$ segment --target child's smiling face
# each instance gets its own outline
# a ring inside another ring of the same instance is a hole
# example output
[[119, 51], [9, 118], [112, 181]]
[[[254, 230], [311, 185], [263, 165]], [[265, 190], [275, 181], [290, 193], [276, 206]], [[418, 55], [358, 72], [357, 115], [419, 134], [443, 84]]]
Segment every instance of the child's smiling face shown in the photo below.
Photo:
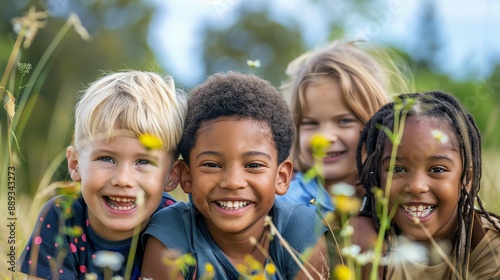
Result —
[[[94, 141], [82, 147], [78, 152], [72, 146], [68, 150], [68, 164], [72, 179], [81, 182], [82, 195], [88, 207], [88, 218], [93, 230], [103, 237], [110, 240], [122, 240], [133, 236], [134, 227], [140, 226], [144, 228], [150, 216], [158, 207], [164, 190], [169, 190], [167, 183], [174, 160], [173, 153], [162, 150], [155, 150], [147, 151], [137, 137], [123, 136], [117, 136], [108, 141]], [[142, 192], [144, 197], [143, 207], [138, 205], [138, 197]]]
[[[433, 238], [452, 238], [456, 232], [457, 220], [457, 208], [461, 186], [462, 164], [462, 158], [458, 146], [458, 142], [454, 133], [447, 122], [435, 117], [418, 117], [409, 117], [405, 124], [403, 136], [397, 154], [389, 200], [390, 208], [398, 206], [394, 219], [397, 226], [406, 234], [417, 240], [428, 240], [429, 238], [418, 224], [414, 223], [414, 217], [418, 218], [421, 224], [427, 228]], [[381, 187], [385, 187], [387, 181], [392, 145], [387, 144], [382, 154]], [[432, 134], [434, 130], [445, 134], [449, 139], [439, 138]]]
[[184, 167], [180, 173], [180, 182], [185, 192], [191, 193], [193, 201], [196, 207], [203, 215], [208, 227], [212, 234], [225, 233], [234, 233], [262, 231], [264, 220], [274, 203], [275, 194], [284, 194], [288, 187], [292, 166], [289, 160], [278, 165], [277, 152], [269, 126], [265, 123], [249, 119], [237, 119], [226, 117], [222, 117], [203, 124], [198, 133], [195, 145], [190, 153], [189, 168]]

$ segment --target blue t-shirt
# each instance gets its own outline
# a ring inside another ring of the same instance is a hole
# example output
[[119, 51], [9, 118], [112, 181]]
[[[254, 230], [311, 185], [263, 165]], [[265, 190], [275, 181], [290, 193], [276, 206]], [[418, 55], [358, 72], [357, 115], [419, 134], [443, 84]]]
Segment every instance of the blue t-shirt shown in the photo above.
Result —
[[[322, 184], [315, 178], [309, 180], [305, 178], [303, 173], [297, 172], [294, 177], [290, 184], [288, 191], [282, 196], [276, 194], [276, 200], [281, 201], [286, 201], [305, 205], [314, 210], [320, 209], [323, 214], [336, 210], [332, 203], [330, 196]], [[310, 203], [313, 198], [315, 199], [315, 205]]]
[[[70, 197], [58, 196], [47, 202], [41, 211], [32, 234], [20, 258], [21, 265], [20, 272], [46, 279], [58, 279], [65, 280], [84, 279], [86, 273], [96, 273], [100, 280], [104, 278], [102, 269], [94, 265], [92, 261], [96, 252], [104, 250], [121, 254], [125, 260], [119, 270], [115, 271], [114, 275], [124, 276], [128, 255], [130, 250], [132, 238], [118, 241], [112, 241], [104, 239], [94, 232], [89, 224], [87, 214], [87, 205], [81, 196], [71, 201]], [[142, 265], [143, 251], [142, 246], [137, 246], [131, 275], [131, 279], [138, 279]], [[169, 194], [164, 192], [161, 203], [157, 210], [175, 203], [175, 201]], [[65, 229], [73, 229], [78, 226], [82, 230], [73, 235], [64, 233]], [[70, 217], [63, 219], [62, 211], [66, 208], [71, 210]], [[58, 263], [56, 269], [51, 268]], [[30, 273], [30, 269], [37, 270]], [[65, 223], [62, 227], [61, 221]]]
[[[175, 250], [182, 254], [190, 253], [197, 259], [197, 267], [190, 267], [184, 275], [184, 279], [193, 279], [194, 273], [199, 278], [205, 274], [205, 264], [210, 263], [214, 267], [215, 275], [214, 279], [224, 280], [233, 279], [241, 279], [239, 273], [212, 238], [201, 213], [190, 203], [180, 202], [172, 206], [161, 210], [152, 216], [151, 220], [142, 237], [143, 245], [147, 239], [148, 235], [154, 236], [170, 250]], [[302, 205], [276, 201], [269, 214], [277, 229], [290, 246], [300, 253], [304, 253], [306, 249], [314, 246], [326, 231], [317, 214], [313, 211]], [[276, 267], [275, 279], [293, 279], [300, 269], [291, 256], [281, 244], [279, 239], [275, 237], [270, 241], [269, 250], [269, 255]]]

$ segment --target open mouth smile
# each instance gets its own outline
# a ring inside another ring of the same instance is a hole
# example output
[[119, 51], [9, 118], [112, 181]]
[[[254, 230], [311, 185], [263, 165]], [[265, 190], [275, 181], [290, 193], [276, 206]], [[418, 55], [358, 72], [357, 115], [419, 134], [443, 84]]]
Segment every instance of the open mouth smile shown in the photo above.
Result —
[[133, 209], [137, 207], [137, 206], [136, 202], [135, 204], [136, 198], [126, 197], [105, 196], [103, 198], [107, 205], [112, 209], [122, 211], [129, 210]]
[[427, 217], [435, 208], [435, 206], [425, 205], [402, 205], [401, 208], [409, 215], [414, 217], [423, 218]]
[[236, 210], [241, 209], [247, 206], [252, 202], [249, 201], [215, 201], [215, 202], [217, 206], [226, 210]]

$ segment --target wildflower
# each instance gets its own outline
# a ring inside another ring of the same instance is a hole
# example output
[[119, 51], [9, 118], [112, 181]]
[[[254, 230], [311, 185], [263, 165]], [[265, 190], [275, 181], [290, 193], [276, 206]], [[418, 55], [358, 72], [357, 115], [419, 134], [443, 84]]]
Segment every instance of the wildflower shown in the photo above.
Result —
[[351, 257], [353, 258], [357, 256], [361, 251], [361, 247], [357, 245], [353, 244], [354, 245], [347, 246], [341, 249], [341, 252], [343, 256], [347, 257]]
[[215, 277], [215, 271], [213, 265], [210, 263], [206, 263], [205, 266], [206, 279], [211, 279]]
[[272, 263], [268, 263], [267, 265], [266, 263], [265, 269], [266, 273], [271, 276], [272, 274], [273, 276], [276, 272], [276, 268]]
[[249, 68], [259, 68], [261, 67], [260, 60], [256, 59], [258, 60], [253, 61], [251, 60], [247, 60], [247, 65], [251, 67]]
[[116, 275], [110, 278], [112, 279], [109, 280], [124, 280], [124, 278], [122, 276]]
[[449, 139], [448, 136], [441, 131], [437, 130], [432, 130], [431, 133], [432, 136], [438, 141], [444, 144], [448, 143]]
[[13, 28], [16, 33], [24, 36], [24, 40], [23, 47], [28, 48], [31, 44], [33, 40], [39, 29], [45, 27], [49, 16], [48, 12], [36, 12], [36, 8], [33, 6], [31, 6], [28, 12], [22, 17], [16, 17], [12, 19]]
[[18, 62], [18, 70], [20, 71], [21, 75], [25, 75], [29, 73], [29, 72], [32, 68], [32, 65], [29, 63], [24, 63]]
[[332, 201], [335, 205], [338, 210], [343, 213], [352, 213], [357, 212], [360, 208], [360, 204], [361, 206], [360, 200], [356, 197], [351, 197], [343, 195], [338, 195], [333, 197], [332, 196]]
[[355, 262], [360, 266], [363, 266], [368, 263], [373, 261], [375, 255], [373, 250], [370, 250], [363, 253], [361, 253], [354, 257]]
[[97, 274], [95, 273], [86, 273], [85, 276], [85, 278], [83, 279], [88, 280], [97, 280], [98, 278]]
[[163, 145], [162, 144], [161, 140], [156, 136], [148, 134], [140, 134], [138, 138], [141, 143], [145, 148], [149, 150], [154, 149], [161, 149]]
[[424, 264], [428, 261], [428, 257], [427, 250], [424, 246], [416, 242], [414, 242], [403, 236], [399, 236], [395, 244], [397, 245], [391, 251], [392, 256], [391, 259], [391, 264], [414, 263], [424, 263]]
[[344, 183], [340, 183], [332, 187], [331, 192], [333, 196], [332, 201], [335, 205], [338, 210], [342, 213], [348, 213], [357, 212], [360, 208], [361, 204], [359, 199], [355, 195], [355, 188], [348, 184]]
[[322, 158], [326, 156], [326, 149], [329, 147], [330, 143], [328, 139], [322, 135], [317, 134], [313, 136], [310, 143], [313, 156], [316, 158]]
[[104, 251], [97, 251], [95, 254], [95, 258], [92, 260], [94, 265], [95, 265], [101, 268], [108, 268], [112, 270], [112, 271], [116, 271], [120, 269], [122, 264], [124, 260], [125, 259], [123, 255], [119, 253], [110, 251], [106, 251], [102, 250]]
[[352, 236], [353, 232], [354, 234], [354, 229], [351, 225], [347, 225], [341, 230], [340, 235], [343, 237], [348, 237]]
[[356, 191], [354, 187], [352, 185], [345, 183], [341, 183], [334, 185], [331, 189], [331, 193], [334, 195], [341, 195], [348, 196], [352, 196], [354, 195]]
[[348, 266], [342, 265], [337, 265], [334, 269], [333, 274], [335, 279], [342, 280], [346, 280], [351, 279], [351, 271]]

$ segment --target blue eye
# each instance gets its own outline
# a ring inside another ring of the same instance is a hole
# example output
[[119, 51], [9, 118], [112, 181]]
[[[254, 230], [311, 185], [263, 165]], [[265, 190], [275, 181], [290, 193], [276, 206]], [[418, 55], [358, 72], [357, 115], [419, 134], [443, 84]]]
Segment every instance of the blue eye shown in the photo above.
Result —
[[151, 161], [142, 159], [140, 160], [139, 161], [138, 159], [137, 164], [142, 165], [152, 164], [151, 163]]
[[102, 156], [104, 157], [99, 157], [98, 160], [105, 162], [114, 163], [114, 160], [112, 158], [107, 156]]

